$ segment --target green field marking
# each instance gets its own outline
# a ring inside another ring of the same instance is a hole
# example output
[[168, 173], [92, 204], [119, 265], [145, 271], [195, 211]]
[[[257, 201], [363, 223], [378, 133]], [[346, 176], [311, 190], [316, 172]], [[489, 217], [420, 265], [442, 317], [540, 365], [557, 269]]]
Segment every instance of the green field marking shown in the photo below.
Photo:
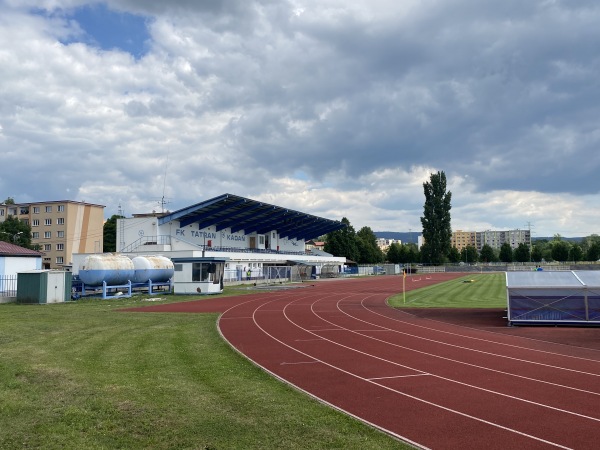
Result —
[[147, 302], [142, 298], [103, 300], [87, 300], [51, 305], [0, 304], [0, 448], [88, 449], [111, 448], [144, 449], [186, 449], [343, 448], [390, 449], [409, 448], [388, 436], [316, 401], [271, 377], [241, 356], [222, 340], [216, 327], [217, 314], [143, 313], [119, 312], [115, 309], [151, 304], [198, 299], [190, 296], [166, 296], [164, 301]]
[[[396, 294], [388, 299], [388, 304], [393, 307], [420, 307], [429, 308], [433, 307], [448, 308], [497, 308], [506, 307], [506, 282], [504, 273], [494, 273], [492, 274], [469, 274], [460, 278], [442, 283], [406, 292], [406, 303], [402, 293]], [[411, 281], [408, 276], [406, 283], [419, 283]]]

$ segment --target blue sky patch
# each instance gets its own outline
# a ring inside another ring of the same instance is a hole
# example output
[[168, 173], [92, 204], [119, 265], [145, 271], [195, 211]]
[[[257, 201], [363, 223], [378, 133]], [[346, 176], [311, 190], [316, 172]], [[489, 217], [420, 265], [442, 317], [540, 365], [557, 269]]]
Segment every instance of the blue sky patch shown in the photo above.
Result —
[[142, 57], [148, 50], [147, 42], [150, 38], [147, 27], [148, 17], [110, 10], [104, 3], [98, 3], [77, 8], [67, 15], [68, 19], [76, 21], [85, 33], [85, 35], [70, 42], [81, 42], [105, 50], [118, 49], [130, 53], [136, 58]]

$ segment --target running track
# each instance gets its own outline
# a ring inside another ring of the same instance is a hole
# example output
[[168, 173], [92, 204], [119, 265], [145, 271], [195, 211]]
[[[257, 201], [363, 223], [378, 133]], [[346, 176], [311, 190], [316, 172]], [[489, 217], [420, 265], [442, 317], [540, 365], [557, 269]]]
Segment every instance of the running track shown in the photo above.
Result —
[[[526, 449], [549, 448], [600, 449], [600, 351], [591, 347], [572, 346], [511, 334], [507, 327], [482, 329], [423, 318], [387, 307], [386, 298], [402, 290], [402, 277], [385, 276], [365, 279], [318, 282], [304, 288], [147, 307], [136, 310], [159, 312], [221, 312], [219, 328], [223, 336], [233, 347], [272, 374], [330, 405], [420, 448], [451, 449]], [[419, 283], [407, 281], [407, 290], [455, 278], [458, 274], [437, 274], [421, 278]], [[600, 340], [600, 329], [584, 329], [588, 338]]]

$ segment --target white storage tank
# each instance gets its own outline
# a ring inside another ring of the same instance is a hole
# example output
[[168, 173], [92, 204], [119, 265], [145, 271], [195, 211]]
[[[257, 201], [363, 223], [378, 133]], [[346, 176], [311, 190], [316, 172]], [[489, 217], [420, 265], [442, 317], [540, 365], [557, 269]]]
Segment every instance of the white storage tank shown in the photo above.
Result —
[[122, 285], [133, 279], [135, 271], [134, 265], [131, 259], [125, 255], [108, 253], [106, 254], [88, 255], [80, 266], [78, 274], [82, 282], [89, 286], [100, 286], [104, 281], [108, 286]]
[[166, 282], [172, 278], [174, 274], [174, 265], [171, 260], [163, 256], [158, 255], [156, 256], [137, 256], [132, 259], [135, 271], [132, 282], [139, 283], [146, 283], [150, 280], [154, 283]]

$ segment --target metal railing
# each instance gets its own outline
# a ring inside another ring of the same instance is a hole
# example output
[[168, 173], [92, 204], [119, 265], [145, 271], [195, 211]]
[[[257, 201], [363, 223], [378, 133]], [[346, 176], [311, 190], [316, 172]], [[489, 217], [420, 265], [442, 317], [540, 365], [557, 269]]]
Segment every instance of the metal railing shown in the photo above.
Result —
[[175, 239], [195, 247], [201, 250], [215, 252], [239, 253], [272, 254], [297, 255], [315, 255], [324, 256], [329, 254], [322, 252], [314, 252], [301, 250], [296, 251], [265, 249], [257, 249], [226, 246], [210, 246], [196, 243], [183, 239], [180, 237], [173, 237], [169, 235], [161, 235], [159, 236], [146, 236], [142, 237], [120, 250], [123, 253], [130, 253], [137, 249], [146, 245], [170, 245], [172, 240]]
[[17, 293], [17, 275], [9, 275], [1, 276], [0, 274], [0, 297], [15, 297]]

